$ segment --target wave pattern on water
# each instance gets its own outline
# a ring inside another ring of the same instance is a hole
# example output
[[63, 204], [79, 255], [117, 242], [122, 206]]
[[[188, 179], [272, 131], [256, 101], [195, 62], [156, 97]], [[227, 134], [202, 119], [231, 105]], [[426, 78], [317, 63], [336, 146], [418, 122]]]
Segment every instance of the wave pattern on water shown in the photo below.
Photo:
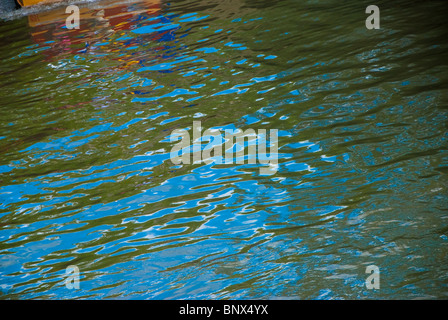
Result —
[[[448, 233], [447, 222], [447, 52], [442, 1], [380, 3], [382, 22], [381, 30], [366, 30], [364, 6], [354, 1], [336, 5], [330, 1], [178, 1], [135, 0], [81, 3], [81, 29], [66, 30], [64, 5], [33, 9], [6, 17], [0, 26], [0, 53], [1, 118], [0, 135], [0, 291], [2, 298], [248, 299], [275, 298], [327, 299], [354, 298], [446, 298]], [[172, 164], [170, 134], [176, 129], [189, 128], [199, 119], [204, 129], [279, 129], [278, 172], [272, 176], [259, 175], [260, 164]], [[365, 289], [365, 267], [376, 264], [384, 275], [379, 292]], [[81, 272], [81, 289], [71, 291], [64, 286], [66, 266], [77, 265]]]

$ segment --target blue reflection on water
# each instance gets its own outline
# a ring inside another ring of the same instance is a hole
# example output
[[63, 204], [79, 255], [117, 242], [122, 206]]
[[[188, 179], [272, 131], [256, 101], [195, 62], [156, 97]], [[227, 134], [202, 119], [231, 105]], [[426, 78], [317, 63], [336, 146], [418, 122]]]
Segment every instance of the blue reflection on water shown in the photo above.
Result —
[[[374, 297], [419, 297], [433, 294], [428, 281], [428, 256], [442, 262], [447, 244], [444, 209], [446, 185], [441, 181], [446, 170], [446, 112], [441, 110], [442, 91], [427, 88], [442, 83], [446, 73], [431, 69], [422, 78], [420, 70], [402, 70], [406, 80], [387, 74], [390, 60], [403, 59], [402, 50], [413, 39], [400, 39], [401, 35], [386, 34], [375, 44], [363, 45], [364, 30], [338, 36], [327, 30], [304, 31], [292, 30], [297, 13], [306, 18], [299, 5], [286, 13], [279, 3], [270, 8], [253, 9], [248, 5], [231, 14], [215, 9], [191, 11], [187, 3], [164, 7], [156, 1], [138, 1], [134, 4], [115, 3], [103, 11], [89, 6], [84, 30], [68, 32], [61, 23], [52, 21], [39, 26], [22, 17], [15, 20], [30, 40], [18, 43], [9, 58], [1, 59], [5, 70], [5, 109], [15, 108], [2, 116], [0, 180], [0, 289], [7, 298], [106, 298], [155, 299], [266, 298], [282, 297], [323, 299], [373, 297], [363, 286], [365, 264], [378, 263], [393, 282]], [[279, 129], [279, 163], [275, 176], [260, 176], [260, 164], [210, 164], [174, 165], [170, 159], [170, 136], [174, 129], [191, 128], [193, 120], [202, 120], [204, 127], [220, 130], [242, 128]], [[73, 264], [81, 269], [81, 290], [68, 290], [64, 284], [66, 266]], [[308, 51], [316, 36], [321, 50]], [[433, 263], [439, 267], [432, 276], [447, 271], [443, 264]], [[447, 293], [443, 290], [433, 291], [437, 297]], [[408, 259], [414, 264], [411, 271], [406, 267]], [[392, 49], [383, 50], [385, 40]], [[439, 48], [422, 46], [421, 51]], [[427, 37], [439, 39], [430, 31]]]

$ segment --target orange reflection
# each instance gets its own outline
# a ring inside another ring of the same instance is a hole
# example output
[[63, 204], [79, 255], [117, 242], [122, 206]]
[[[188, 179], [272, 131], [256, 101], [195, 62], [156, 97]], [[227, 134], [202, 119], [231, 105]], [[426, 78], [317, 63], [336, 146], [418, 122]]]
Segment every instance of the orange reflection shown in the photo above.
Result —
[[[161, 10], [161, 5], [160, 0], [138, 0], [130, 2], [123, 0], [103, 0], [82, 5], [78, 5], [80, 14], [80, 22], [79, 29], [66, 29], [66, 20], [70, 15], [65, 12], [66, 6], [61, 5], [46, 11], [34, 14], [28, 16], [28, 20], [31, 31], [32, 38], [35, 43], [41, 44], [47, 42], [51, 48], [43, 52], [45, 55], [53, 58], [62, 54], [75, 53], [87, 45], [90, 46], [97, 43], [119, 31], [129, 30], [132, 24], [138, 19], [140, 15], [155, 15]], [[150, 40], [157, 40], [164, 34], [157, 34], [152, 35]], [[38, 0], [21, 0], [23, 3], [42, 2]], [[156, 23], [159, 21], [155, 20], [149, 23]], [[41, 6], [44, 10], [46, 6]], [[46, 3], [49, 1], [42, 0]]]
[[29, 6], [41, 3], [45, 3], [56, 2], [63, 1], [61, 0], [17, 0], [17, 1], [22, 7]]

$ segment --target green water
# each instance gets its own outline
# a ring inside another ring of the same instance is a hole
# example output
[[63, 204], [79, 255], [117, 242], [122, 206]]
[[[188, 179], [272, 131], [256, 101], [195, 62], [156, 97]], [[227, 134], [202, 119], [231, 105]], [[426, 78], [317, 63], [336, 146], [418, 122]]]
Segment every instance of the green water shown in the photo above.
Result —
[[[147, 2], [137, 1], [93, 1], [81, 4], [80, 30], [64, 28], [66, 4], [37, 7], [0, 13], [0, 298], [5, 299], [277, 299], [446, 299], [448, 292], [447, 132], [448, 66], [445, 1], [299, 1], [201, 1]], [[259, 164], [172, 164], [170, 134], [200, 120], [203, 128], [279, 129], [278, 171], [272, 176], [259, 175]], [[380, 7], [380, 29], [367, 30], [365, 8], [372, 3]], [[65, 287], [66, 267], [76, 264], [81, 274], [79, 290]], [[380, 269], [380, 289], [366, 288], [366, 266], [375, 265]]]

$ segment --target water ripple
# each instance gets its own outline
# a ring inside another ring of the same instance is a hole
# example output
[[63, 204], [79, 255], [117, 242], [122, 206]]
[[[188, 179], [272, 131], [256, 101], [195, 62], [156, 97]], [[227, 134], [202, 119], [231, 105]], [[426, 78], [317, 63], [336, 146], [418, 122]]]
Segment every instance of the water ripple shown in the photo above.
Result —
[[[382, 11], [382, 29], [374, 34], [364, 27], [364, 12], [352, 1], [335, 6], [327, 1], [307, 1], [300, 4], [289, 1], [182, 1], [171, 3], [156, 0], [71, 1], [1, 13], [0, 39], [9, 45], [1, 48], [0, 83], [2, 90], [0, 141], [0, 294], [2, 298], [179, 299], [255, 299], [446, 298], [447, 193], [447, 63], [441, 2], [378, 4]], [[193, 121], [201, 121], [203, 129], [279, 129], [278, 169], [273, 176], [260, 175], [261, 164], [173, 164], [170, 159], [172, 130], [191, 129]], [[377, 264], [385, 276], [379, 292], [365, 289], [365, 266]], [[61, 13], [70, 2], [81, 6], [81, 29], [64, 29], [65, 14]], [[65, 288], [65, 271], [68, 265], [77, 265], [81, 272], [79, 291]]]

